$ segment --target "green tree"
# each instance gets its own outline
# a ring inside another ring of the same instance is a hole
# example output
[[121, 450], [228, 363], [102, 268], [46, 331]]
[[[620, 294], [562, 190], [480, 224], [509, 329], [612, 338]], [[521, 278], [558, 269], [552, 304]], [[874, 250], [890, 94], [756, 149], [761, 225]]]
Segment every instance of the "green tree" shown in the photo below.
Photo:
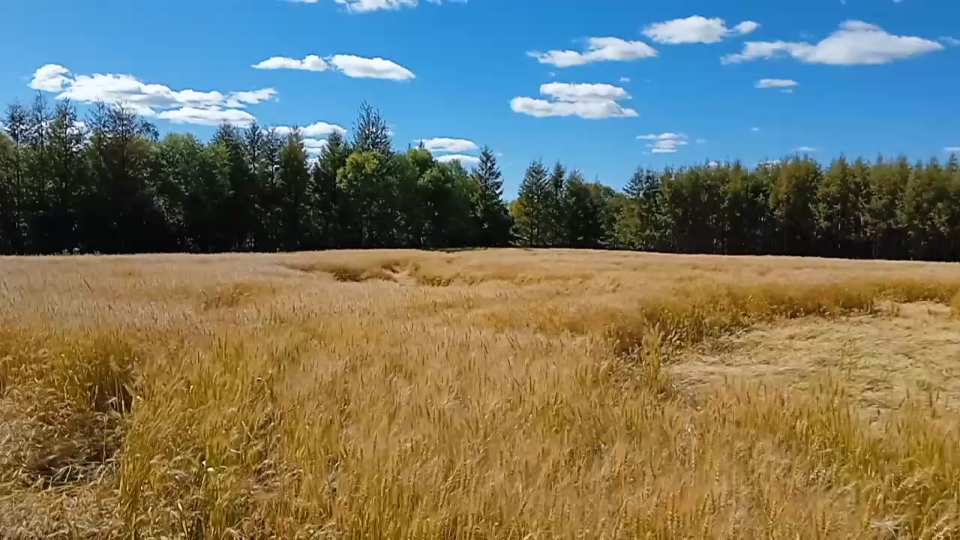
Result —
[[311, 203], [310, 211], [313, 215], [310, 221], [314, 224], [313, 235], [308, 247], [330, 249], [340, 246], [341, 218], [339, 208], [341, 198], [337, 184], [338, 171], [346, 165], [350, 150], [341, 133], [335, 132], [329, 136], [327, 144], [323, 148], [317, 161], [311, 172], [311, 181], [307, 192]]
[[160, 251], [164, 249], [165, 230], [161, 213], [157, 211], [150, 179], [153, 155], [153, 144], [157, 137], [156, 128], [122, 105], [108, 107], [101, 105], [95, 109], [92, 118], [91, 142], [87, 151], [93, 177], [84, 212], [84, 227], [89, 248], [95, 251], [111, 253], [128, 253]]
[[557, 162], [550, 174], [543, 192], [541, 204], [544, 210], [545, 221], [542, 234], [544, 243], [550, 246], [557, 247], [569, 245], [566, 235], [567, 225], [565, 183], [567, 172], [565, 168], [561, 163]]
[[55, 252], [78, 250], [82, 247], [82, 232], [80, 228], [80, 210], [84, 193], [89, 181], [89, 169], [86, 162], [85, 151], [86, 129], [79, 120], [76, 110], [69, 101], [62, 101], [57, 104], [49, 129], [49, 139], [46, 168], [50, 176], [50, 180], [46, 228], [49, 250]]
[[527, 169], [520, 187], [516, 204], [512, 204], [510, 209], [515, 223], [515, 234], [521, 244], [528, 247], [544, 247], [548, 239], [547, 233], [550, 222], [549, 208], [544, 204], [548, 199], [548, 178], [546, 169], [541, 161], [535, 161]]
[[293, 130], [287, 137], [287, 141], [281, 151], [281, 157], [279, 174], [280, 202], [283, 235], [282, 246], [284, 250], [291, 251], [300, 249], [301, 242], [308, 237], [315, 224], [308, 222], [310, 211], [308, 193], [310, 178], [310, 174], [307, 160], [308, 156], [304, 147], [301, 133], [297, 130]]
[[579, 171], [572, 171], [568, 176], [563, 190], [565, 214], [562, 218], [563, 237], [567, 246], [577, 248], [597, 248], [602, 246], [605, 238], [604, 215], [603, 203], [600, 193], [587, 184]]
[[27, 182], [28, 140], [29, 133], [28, 112], [18, 101], [8, 106], [3, 124], [8, 137], [4, 159], [4, 178], [6, 203], [3, 219], [4, 224], [3, 239], [10, 253], [28, 253], [32, 250], [28, 235], [28, 220], [30, 209], [28, 199], [29, 190]]
[[481, 152], [479, 165], [473, 175], [475, 187], [473, 191], [472, 204], [473, 215], [478, 227], [477, 245], [484, 247], [501, 247], [509, 245], [511, 238], [511, 229], [513, 224], [507, 206], [503, 200], [503, 185], [502, 174], [497, 164], [495, 155], [489, 147], [485, 147]]
[[770, 204], [777, 223], [777, 241], [776, 252], [785, 255], [811, 255], [815, 253], [816, 214], [815, 209], [817, 189], [823, 174], [819, 164], [807, 157], [796, 157], [778, 165], [775, 169], [777, 175], [772, 186]]

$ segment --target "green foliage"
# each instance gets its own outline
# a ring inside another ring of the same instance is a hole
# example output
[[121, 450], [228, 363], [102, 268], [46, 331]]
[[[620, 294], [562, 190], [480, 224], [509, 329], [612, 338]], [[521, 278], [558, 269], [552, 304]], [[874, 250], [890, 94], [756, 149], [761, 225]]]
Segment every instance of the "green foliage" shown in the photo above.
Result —
[[423, 147], [394, 153], [388, 124], [378, 111], [364, 103], [350, 141], [334, 132], [315, 161], [307, 152], [300, 132], [282, 133], [253, 124], [245, 128], [222, 125], [207, 144], [191, 135], [169, 134], [160, 141], [156, 128], [123, 106], [98, 105], [83, 122], [69, 101], [58, 102], [52, 110], [39, 96], [29, 108], [16, 102], [7, 108], [0, 134], [0, 254], [262, 251], [362, 248], [553, 247], [632, 249], [684, 253], [808, 255], [859, 258], [960, 260], [960, 164], [953, 155], [947, 162], [874, 161], [838, 159], [825, 168], [810, 158], [797, 156], [748, 169], [740, 163], [715, 163], [658, 171], [638, 168], [620, 193], [557, 163], [549, 171], [540, 160], [529, 165], [516, 199], [508, 204], [503, 199], [503, 177], [492, 149], [483, 148], [477, 169], [467, 172], [459, 162], [441, 164]]
[[520, 186], [517, 204], [511, 206], [511, 211], [515, 224], [515, 233], [521, 245], [529, 247], [541, 247], [549, 245], [548, 241], [549, 233], [548, 229], [551, 222], [550, 205], [551, 199], [549, 193], [550, 187], [546, 169], [541, 161], [535, 161], [528, 167], [523, 180]]
[[500, 247], [509, 245], [511, 238], [512, 219], [503, 200], [503, 185], [502, 174], [497, 164], [495, 155], [489, 147], [485, 147], [481, 152], [479, 164], [472, 177], [473, 182], [472, 193], [473, 214], [477, 227], [476, 243], [481, 246]]

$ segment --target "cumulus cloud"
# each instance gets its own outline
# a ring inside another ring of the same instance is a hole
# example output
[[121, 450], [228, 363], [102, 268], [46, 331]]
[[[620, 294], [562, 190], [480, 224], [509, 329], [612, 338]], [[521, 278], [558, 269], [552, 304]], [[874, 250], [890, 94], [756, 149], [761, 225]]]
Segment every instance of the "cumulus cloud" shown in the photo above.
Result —
[[528, 52], [529, 56], [536, 58], [540, 63], [554, 65], [558, 67], [568, 67], [603, 61], [628, 61], [643, 58], [654, 57], [658, 55], [656, 50], [642, 41], [630, 41], [614, 37], [590, 37], [587, 42], [587, 48], [584, 52], [569, 50], [553, 50], [545, 52]]
[[51, 64], [38, 68], [29, 84], [30, 88], [47, 92], [57, 93], [56, 99], [69, 99], [84, 103], [102, 102], [111, 104], [122, 103], [138, 114], [183, 123], [210, 125], [224, 122], [239, 125], [248, 125], [256, 119], [253, 115], [240, 109], [276, 98], [277, 92], [274, 88], [224, 93], [218, 91], [174, 90], [165, 85], [145, 83], [128, 74], [109, 74], [75, 75], [63, 66]]
[[538, 117], [563, 116], [578, 116], [589, 119], [620, 117], [635, 117], [639, 115], [635, 110], [623, 107], [618, 101], [630, 99], [630, 95], [622, 88], [607, 84], [571, 83], [549, 83], [541, 86], [540, 93], [553, 99], [545, 99], [526, 97], [516, 97], [511, 102], [511, 108], [516, 112]]
[[395, 62], [381, 58], [368, 58], [352, 55], [337, 54], [326, 58], [322, 58], [316, 55], [309, 55], [303, 59], [299, 59], [287, 57], [273, 57], [252, 66], [256, 69], [287, 69], [311, 71], [325, 71], [329, 69], [334, 69], [354, 78], [375, 78], [397, 80], [403, 80], [415, 78], [415, 76], [411, 71]]
[[435, 158], [439, 163], [449, 163], [454, 161], [458, 161], [464, 165], [475, 165], [479, 163], [480, 159], [474, 156], [462, 154], [452, 154], [440, 156]]
[[795, 87], [799, 85], [799, 83], [793, 80], [787, 79], [761, 79], [756, 83], [755, 87], [759, 89], [779, 88], [781, 89]]
[[837, 65], [876, 65], [944, 49], [944, 45], [936, 41], [918, 37], [893, 36], [878, 26], [860, 21], [848, 21], [843, 23], [837, 31], [818, 43], [778, 41], [772, 42], [746, 42], [742, 53], [729, 55], [722, 58], [723, 63], [738, 63], [760, 59], [767, 59], [784, 56], [791, 57], [806, 63], [813, 63]]
[[58, 92], [62, 90], [72, 82], [69, 70], [62, 66], [54, 64], [49, 64], [37, 69], [29, 86], [33, 89], [49, 92]]
[[677, 153], [678, 147], [690, 145], [687, 141], [688, 137], [686, 134], [680, 133], [666, 132], [668, 133], [643, 135], [637, 136], [637, 140], [645, 140], [652, 141], [645, 146], [654, 154], [667, 153]]
[[599, 102], [616, 101], [630, 98], [629, 94], [623, 88], [607, 84], [567, 83], [549, 83], [541, 86], [541, 93], [555, 98], [560, 101], [573, 102]]
[[279, 56], [270, 58], [252, 66], [257, 69], [271, 70], [274, 69], [290, 69], [312, 71], [324, 71], [330, 68], [328, 64], [324, 59], [316, 55], [309, 55], [302, 59], [298, 59]]
[[[335, 132], [345, 135], [347, 130], [341, 126], [324, 122], [317, 122], [306, 126], [298, 128], [301, 134], [305, 137], [319, 138], [328, 136]], [[288, 126], [278, 126], [274, 128], [277, 133], [281, 135], [287, 135], [296, 128]]]
[[[407, 7], [413, 8], [419, 4], [418, 0], [336, 0], [337, 3], [345, 6], [348, 11], [362, 13], [383, 10], [395, 10]], [[318, 0], [287, 0], [296, 3], [306, 3], [313, 4], [318, 2]], [[466, 3], [468, 0], [447, 0], [448, 3]], [[427, 0], [433, 3], [438, 4], [442, 3], [442, 0]]]
[[236, 109], [204, 108], [184, 107], [182, 108], [159, 112], [156, 117], [160, 119], [168, 120], [174, 123], [183, 124], [212, 125], [219, 125], [224, 123], [247, 127], [257, 119], [247, 111]]
[[317, 155], [321, 153], [324, 148], [328, 145], [328, 141], [324, 139], [304, 138], [303, 143], [304, 147], [308, 154], [313, 155]]
[[415, 141], [418, 144], [422, 144], [424, 148], [433, 153], [461, 153], [478, 150], [478, 146], [472, 141], [464, 139], [450, 138], [442, 138], [422, 139]]
[[720, 18], [708, 18], [701, 16], [693, 16], [688, 18], [652, 24], [644, 29], [644, 34], [657, 43], [672, 44], [701, 43], [716, 43], [727, 37], [749, 34], [759, 27], [758, 23], [751, 21], [745, 21], [732, 28], [728, 28], [725, 21]]

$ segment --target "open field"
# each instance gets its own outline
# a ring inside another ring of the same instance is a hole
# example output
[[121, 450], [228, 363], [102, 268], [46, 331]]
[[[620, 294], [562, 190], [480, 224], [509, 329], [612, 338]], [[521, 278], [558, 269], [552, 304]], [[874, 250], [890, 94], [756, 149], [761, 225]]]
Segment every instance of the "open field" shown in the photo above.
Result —
[[459, 253], [345, 252], [274, 255], [0, 258], [0, 538], [604, 539], [635, 538], [960, 538], [960, 338], [959, 265], [685, 256], [565, 251], [492, 250]]

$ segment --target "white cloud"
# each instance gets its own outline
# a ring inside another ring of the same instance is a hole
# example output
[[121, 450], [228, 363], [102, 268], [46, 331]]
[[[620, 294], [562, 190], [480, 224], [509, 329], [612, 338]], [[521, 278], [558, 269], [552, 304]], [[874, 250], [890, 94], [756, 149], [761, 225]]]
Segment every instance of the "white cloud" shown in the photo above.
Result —
[[131, 110], [141, 115], [169, 120], [173, 122], [207, 125], [225, 122], [240, 125], [247, 125], [255, 119], [251, 113], [239, 110], [247, 106], [276, 98], [278, 92], [272, 88], [249, 91], [223, 93], [218, 91], [174, 90], [165, 85], [145, 83], [128, 74], [109, 74], [75, 75], [63, 66], [49, 64], [38, 69], [29, 85], [32, 89], [57, 93], [57, 99], [69, 99], [83, 103], [103, 102], [110, 104], [122, 103]]
[[54, 64], [48, 64], [38, 69], [29, 85], [30, 88], [42, 91], [51, 92], [58, 92], [64, 89], [64, 87], [72, 83], [72, 79], [68, 77], [70, 73], [68, 69], [62, 66]]
[[241, 126], [249, 126], [257, 119], [247, 111], [236, 109], [202, 108], [184, 107], [182, 108], [159, 112], [155, 117], [180, 124], [217, 125], [224, 123]]
[[[299, 128], [301, 133], [305, 137], [311, 137], [316, 138], [325, 137], [335, 132], [345, 135], [347, 130], [341, 126], [324, 122], [317, 122], [304, 127]], [[274, 128], [277, 133], [281, 135], [286, 135], [293, 131], [294, 127], [286, 126], [278, 126]]]
[[743, 22], [731, 29], [727, 28], [725, 20], [718, 18], [709, 19], [702, 16], [693, 16], [688, 18], [652, 24], [644, 29], [644, 34], [657, 43], [673, 44], [696, 43], [716, 43], [729, 36], [743, 35], [753, 32], [759, 27], [758, 23], [751, 21]]
[[631, 79], [627, 77], [621, 77], [620, 80], [621, 83], [627, 83], [631, 82]]
[[464, 139], [450, 138], [433, 138], [431, 139], [422, 139], [415, 141], [418, 144], [423, 144], [424, 148], [433, 153], [437, 152], [444, 153], [461, 153], [478, 150], [478, 146], [472, 141]]
[[[418, 0], [336, 0], [337, 3], [346, 6], [348, 11], [362, 13], [380, 10], [395, 10], [407, 7], [413, 8], [419, 4]], [[318, 0], [289, 0], [287, 1], [298, 3], [306, 3], [313, 4], [318, 2]], [[468, 0], [446, 0], [451, 3], [466, 3]], [[438, 4], [442, 3], [442, 0], [427, 0], [433, 3]]]
[[707, 165], [708, 165], [709, 168], [718, 168], [720, 165], [720, 163], [716, 161], [709, 161]]
[[847, 21], [842, 24], [838, 30], [817, 44], [781, 41], [771, 42], [746, 42], [742, 53], [729, 55], [722, 58], [723, 63], [738, 63], [763, 58], [768, 59], [781, 56], [789, 56], [806, 63], [814, 63], [838, 65], [853, 65], [857, 64], [872, 65], [881, 64], [930, 52], [945, 49], [942, 44], [925, 38], [897, 36], [888, 33], [878, 26], [860, 21]]
[[541, 94], [550, 96], [553, 100], [524, 97], [516, 97], [511, 102], [511, 109], [517, 112], [538, 117], [561, 116], [578, 116], [589, 119], [620, 117], [635, 117], [639, 115], [635, 110], [623, 107], [617, 101], [630, 99], [629, 94], [622, 88], [607, 84], [571, 83], [549, 83], [541, 86], [540, 90]]
[[449, 163], [454, 161], [458, 161], [465, 165], [474, 165], [479, 163], [480, 159], [477, 157], [468, 155], [460, 154], [452, 154], [440, 156], [435, 158], [437, 162], [444, 163]]
[[796, 81], [788, 79], [761, 79], [756, 83], [755, 87], [759, 89], [780, 88], [788, 88], [795, 87], [799, 85]]
[[560, 101], [571, 102], [601, 102], [616, 101], [630, 98], [629, 94], [622, 88], [608, 84], [572, 83], [549, 83], [541, 86], [541, 93], [555, 98]]
[[654, 141], [645, 146], [650, 149], [653, 154], [667, 153], [677, 153], [678, 147], [690, 145], [687, 141], [688, 135], [680, 133], [666, 132], [668, 133], [641, 135], [636, 139]]
[[944, 44], [952, 46], [960, 46], [960, 39], [948, 36], [943, 36], [938, 39]]
[[948, 153], [960, 153], [960, 147], [948, 147], [944, 148], [944, 151]]
[[753, 127], [749, 130], [752, 132], [757, 133], [755, 132], [759, 132], [762, 130], [758, 127]]
[[330, 68], [325, 60], [316, 55], [307, 55], [303, 60], [287, 57], [278, 56], [270, 58], [252, 66], [256, 69], [272, 70], [273, 69], [291, 69], [311, 71], [324, 71]]
[[638, 116], [635, 110], [625, 108], [614, 102], [602, 102], [584, 103], [551, 101], [526, 97], [516, 97], [511, 102], [511, 107], [513, 111], [539, 117], [560, 116], [578, 116], [589, 119], [595, 119], [617, 117], [633, 117]]
[[414, 74], [406, 68], [392, 61], [381, 58], [367, 58], [351, 55], [344, 55], [338, 54], [329, 58], [330, 63], [343, 73], [351, 77], [362, 78], [375, 78], [397, 80], [403, 80], [415, 78]]
[[309, 55], [302, 60], [288, 57], [273, 57], [252, 66], [257, 69], [287, 69], [313, 71], [324, 71], [333, 68], [353, 78], [375, 78], [397, 80], [403, 80], [415, 78], [414, 74], [406, 68], [392, 61], [381, 58], [368, 58], [352, 55], [337, 54], [326, 58], [322, 58], [316, 55]]
[[534, 51], [527, 54], [537, 59], [540, 63], [551, 64], [560, 67], [568, 67], [602, 61], [625, 61], [658, 56], [657, 50], [642, 41], [629, 41], [614, 37], [590, 37], [588, 41], [586, 51], [582, 52], [570, 50], [552, 50], [544, 53]]
[[643, 135], [637, 136], [637, 140], [656, 140], [679, 139], [686, 139], [688, 138], [686, 134], [679, 133], [666, 132], [668, 133]]
[[324, 139], [304, 138], [303, 143], [304, 147], [308, 154], [313, 155], [317, 155], [321, 153], [324, 148], [328, 145], [328, 141]]
[[781, 164], [781, 160], [768, 160], [770, 161], [765, 161], [758, 163], [758, 166], [775, 166]]
[[810, 153], [815, 152], [818, 150], [816, 148], [808, 146], [801, 146], [793, 150], [796, 152], [801, 153]]

